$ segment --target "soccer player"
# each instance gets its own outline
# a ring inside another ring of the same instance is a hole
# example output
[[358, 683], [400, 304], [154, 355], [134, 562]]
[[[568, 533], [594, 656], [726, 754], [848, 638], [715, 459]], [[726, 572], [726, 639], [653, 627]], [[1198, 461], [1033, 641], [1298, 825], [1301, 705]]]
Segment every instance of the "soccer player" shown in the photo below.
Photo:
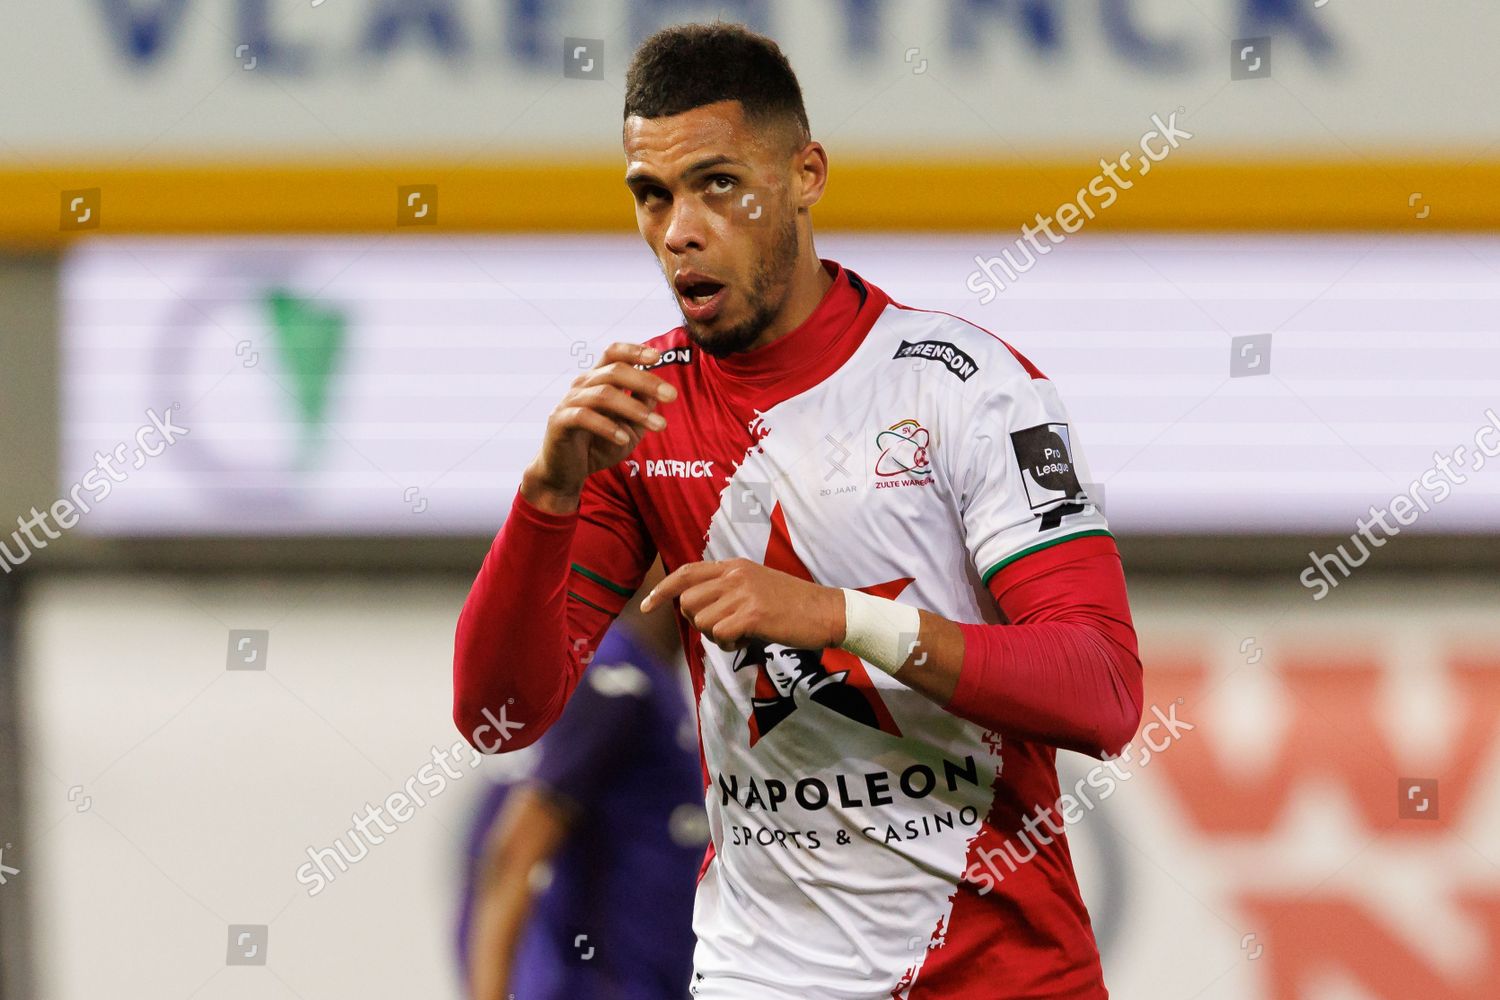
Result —
[[[677, 665], [677, 629], [671, 613], [643, 615], [628, 607], [602, 640], [564, 712], [538, 744], [535, 766], [523, 781], [495, 786], [482, 805], [469, 842], [468, 884], [459, 922], [459, 955], [473, 1000], [681, 1000], [691, 970], [693, 885], [707, 838], [694, 724]], [[658, 565], [647, 577], [647, 587], [661, 579]]]
[[[642, 43], [627, 74], [623, 134], [627, 178], [639, 226], [681, 308], [684, 325], [640, 344], [616, 343], [563, 394], [461, 613], [455, 647], [455, 722], [470, 738], [503, 711], [523, 725], [501, 751], [536, 738], [568, 702], [586, 654], [659, 552], [668, 573], [642, 606], [676, 605], [694, 685], [711, 837], [696, 891], [693, 995], [700, 1000], [1106, 998], [1098, 954], [1060, 823], [1055, 823], [1057, 747], [1102, 757], [1122, 751], [1141, 719], [1141, 672], [1119, 556], [1102, 514], [1082, 488], [1089, 478], [1058, 392], [1044, 374], [999, 337], [956, 317], [900, 305], [865, 277], [815, 254], [810, 216], [830, 176], [825, 148], [811, 138], [798, 80], [776, 45], [735, 25], [672, 26]], [[1024, 827], [1036, 849], [1004, 873], [986, 866]], [[817, 684], [848, 688], [842, 699], [796, 693]], [[785, 665], [778, 648], [810, 652]]]

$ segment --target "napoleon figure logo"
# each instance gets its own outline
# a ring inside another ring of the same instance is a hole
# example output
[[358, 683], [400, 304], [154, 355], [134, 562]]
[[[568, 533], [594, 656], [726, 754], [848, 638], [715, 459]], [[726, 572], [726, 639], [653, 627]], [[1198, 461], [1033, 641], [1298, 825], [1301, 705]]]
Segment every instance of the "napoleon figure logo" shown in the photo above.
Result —
[[756, 732], [752, 733], [752, 744], [807, 702], [813, 702], [856, 722], [878, 729], [880, 725], [876, 712], [869, 699], [872, 693], [847, 684], [849, 670], [830, 672], [823, 663], [821, 650], [794, 648], [777, 643], [754, 641], [738, 652], [733, 668], [735, 672], [753, 666], [758, 668], [754, 697], [752, 701]]

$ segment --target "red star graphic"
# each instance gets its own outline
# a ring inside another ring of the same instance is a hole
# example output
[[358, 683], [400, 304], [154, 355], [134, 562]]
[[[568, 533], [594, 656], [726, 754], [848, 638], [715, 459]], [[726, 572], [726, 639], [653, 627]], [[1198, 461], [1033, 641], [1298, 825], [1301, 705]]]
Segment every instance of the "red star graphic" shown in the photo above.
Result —
[[[853, 654], [840, 648], [830, 647], [822, 651], [823, 664], [832, 675], [847, 670], [846, 684], [862, 694], [874, 712], [881, 730], [899, 738], [902, 733], [870, 679], [863, 661]], [[777, 501], [770, 514], [771, 530], [763, 560], [764, 565], [810, 582], [816, 582], [793, 548], [782, 507]], [[879, 597], [893, 599], [913, 581], [913, 577], [904, 577], [853, 589]], [[763, 667], [757, 670], [754, 698], [775, 698], [777, 693]], [[761, 736], [755, 715], [752, 711], [749, 721], [750, 745], [754, 745]]]

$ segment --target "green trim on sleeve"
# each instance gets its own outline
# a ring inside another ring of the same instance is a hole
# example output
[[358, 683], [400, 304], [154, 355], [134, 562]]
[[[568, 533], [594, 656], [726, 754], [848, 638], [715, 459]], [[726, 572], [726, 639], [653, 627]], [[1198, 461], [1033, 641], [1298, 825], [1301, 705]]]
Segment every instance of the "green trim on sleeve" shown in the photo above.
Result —
[[987, 586], [991, 578], [1000, 570], [1023, 557], [1064, 542], [1086, 537], [1097, 536], [1105, 536], [1112, 537], [1111, 532], [1106, 529], [1091, 529], [1041, 542], [1021, 550], [997, 562], [982, 574], [982, 583]]
[[633, 595], [633, 590], [613, 582], [598, 574], [576, 563], [571, 563], [572, 570], [618, 594], [627, 598]]
[[612, 614], [608, 610], [584, 598], [570, 589], [566, 594], [589, 607], [606, 614]]

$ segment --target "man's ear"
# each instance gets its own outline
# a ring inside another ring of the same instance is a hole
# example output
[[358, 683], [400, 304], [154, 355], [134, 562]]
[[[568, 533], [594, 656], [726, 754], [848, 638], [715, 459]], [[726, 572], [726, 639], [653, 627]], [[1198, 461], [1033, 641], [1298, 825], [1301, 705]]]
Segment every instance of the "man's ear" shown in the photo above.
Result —
[[826, 151], [820, 142], [810, 141], [795, 153], [792, 166], [796, 186], [796, 204], [799, 209], [810, 209], [822, 199], [828, 177], [828, 159]]

